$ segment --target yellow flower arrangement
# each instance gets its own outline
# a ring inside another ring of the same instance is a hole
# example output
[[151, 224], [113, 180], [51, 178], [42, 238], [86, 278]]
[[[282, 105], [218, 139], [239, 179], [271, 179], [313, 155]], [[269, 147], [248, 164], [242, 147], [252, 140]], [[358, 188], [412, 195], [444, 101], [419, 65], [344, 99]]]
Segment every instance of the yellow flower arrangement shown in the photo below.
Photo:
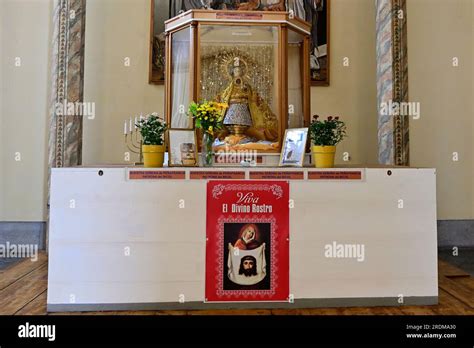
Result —
[[222, 129], [222, 125], [226, 109], [229, 107], [226, 103], [220, 103], [212, 101], [205, 101], [201, 103], [192, 102], [189, 107], [189, 113], [193, 118], [195, 122], [195, 127], [203, 129], [203, 131], [208, 133], [214, 138], [214, 131]]

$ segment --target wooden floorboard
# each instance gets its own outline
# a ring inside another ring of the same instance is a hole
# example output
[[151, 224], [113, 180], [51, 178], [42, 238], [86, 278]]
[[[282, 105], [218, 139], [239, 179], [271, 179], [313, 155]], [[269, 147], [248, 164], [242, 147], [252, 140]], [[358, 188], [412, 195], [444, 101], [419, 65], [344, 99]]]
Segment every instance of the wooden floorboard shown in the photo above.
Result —
[[468, 287], [462, 283], [456, 281], [451, 278], [445, 277], [440, 277], [439, 282], [439, 288], [445, 291], [474, 310], [474, 301], [473, 290]]
[[151, 316], [156, 314], [152, 311], [98, 311], [96, 312], [59, 312], [49, 313], [49, 315], [66, 316], [74, 316], [93, 315], [97, 316], [112, 315], [144, 315]]
[[466, 287], [471, 291], [471, 294], [474, 294], [474, 278], [470, 277], [462, 277], [464, 278], [459, 278], [455, 279], [456, 283], [461, 284]]
[[0, 291], [4, 289], [11, 284], [47, 263], [47, 255], [43, 252], [39, 252], [37, 261], [32, 261], [28, 259], [23, 260], [18, 263], [12, 265], [7, 268], [0, 273]]
[[399, 309], [403, 315], [434, 315], [438, 314], [432, 309], [437, 306], [400, 306]]
[[39, 295], [47, 290], [47, 264], [43, 264], [42, 266], [34, 270], [6, 287], [0, 291], [0, 315], [13, 315], [24, 307]]
[[473, 315], [474, 311], [465, 304], [451, 294], [441, 289], [439, 291], [439, 305], [432, 307], [433, 311], [438, 315]]
[[439, 274], [449, 278], [452, 277], [470, 277], [470, 274], [462, 270], [457, 267], [446, 262], [442, 260], [438, 260], [438, 270]]
[[47, 310], [46, 306], [47, 302], [47, 291], [45, 290], [36, 297], [33, 299], [23, 307], [17, 311], [16, 311], [15, 315], [45, 315], [47, 314]]
[[[78, 312], [56, 313], [48, 313], [52, 315], [474, 315], [474, 278], [462, 270], [439, 259], [439, 305], [429, 306], [363, 307], [337, 308], [293, 309], [228, 310], [198, 310], [134, 311]], [[47, 287], [47, 256], [42, 252], [36, 262], [25, 260], [4, 270], [0, 274], [0, 314], [31, 315], [46, 315]]]
[[249, 310], [245, 309], [247, 310], [199, 310], [187, 311], [188, 316], [189, 315], [272, 315], [271, 310], [267, 309]]
[[342, 311], [341, 315], [401, 315], [403, 314], [400, 309], [399, 307], [395, 306], [391, 307], [359, 307], [343, 308]]
[[341, 315], [342, 313], [342, 309], [340, 308], [316, 308], [312, 309], [272, 309], [271, 311], [272, 315]]

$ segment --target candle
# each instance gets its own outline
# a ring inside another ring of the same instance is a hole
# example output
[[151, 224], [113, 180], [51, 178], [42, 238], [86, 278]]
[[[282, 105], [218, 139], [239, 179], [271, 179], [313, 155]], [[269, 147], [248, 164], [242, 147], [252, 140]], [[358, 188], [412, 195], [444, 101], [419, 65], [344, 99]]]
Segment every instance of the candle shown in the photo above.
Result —
[[125, 121], [124, 124], [124, 135], [127, 135], [127, 121]]
[[138, 117], [135, 117], [135, 129], [137, 129]]
[[132, 117], [130, 117], [129, 124], [129, 130], [131, 134], [133, 129], [132, 126]]

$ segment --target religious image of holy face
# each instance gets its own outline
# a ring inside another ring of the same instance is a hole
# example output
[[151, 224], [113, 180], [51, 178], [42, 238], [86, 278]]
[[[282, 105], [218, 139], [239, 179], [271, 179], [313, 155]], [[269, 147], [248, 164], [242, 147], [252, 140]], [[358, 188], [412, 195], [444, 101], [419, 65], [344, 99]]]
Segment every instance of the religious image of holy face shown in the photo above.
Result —
[[239, 274], [242, 275], [242, 274], [247, 277], [256, 276], [257, 274], [257, 262], [254, 256], [246, 256], [241, 259], [241, 261], [239, 270]]
[[223, 290], [270, 290], [271, 258], [272, 243], [271, 236], [271, 224], [266, 222], [252, 222], [232, 222], [224, 224], [223, 257], [222, 267], [223, 281]]

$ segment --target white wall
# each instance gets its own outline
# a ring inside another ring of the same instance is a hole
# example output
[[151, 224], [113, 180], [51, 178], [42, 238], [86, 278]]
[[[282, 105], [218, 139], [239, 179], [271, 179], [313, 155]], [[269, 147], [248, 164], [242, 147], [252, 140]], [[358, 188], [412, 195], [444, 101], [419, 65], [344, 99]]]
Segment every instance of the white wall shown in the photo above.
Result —
[[[50, 50], [52, 1], [44, 0], [0, 0], [0, 15], [2, 16], [0, 45], [2, 51], [0, 64], [2, 93], [0, 141], [2, 182], [0, 198], [3, 208], [0, 212], [0, 221], [41, 221], [45, 219], [46, 192], [47, 144], [48, 104]], [[15, 67], [15, 57], [21, 58], [21, 66]], [[22, 157], [20, 161], [15, 160], [16, 153]]]
[[[421, 119], [410, 121], [411, 161], [412, 166], [425, 166], [437, 168], [438, 219], [474, 219], [474, 142], [474, 125], [473, 64], [474, 60], [473, 51], [474, 39], [473, 20], [474, 2], [470, 0], [408, 0], [408, 20], [409, 93], [410, 100], [421, 103]], [[452, 63], [455, 56], [459, 59], [459, 66], [454, 68]], [[453, 152], [458, 152], [459, 161], [453, 161]]]

